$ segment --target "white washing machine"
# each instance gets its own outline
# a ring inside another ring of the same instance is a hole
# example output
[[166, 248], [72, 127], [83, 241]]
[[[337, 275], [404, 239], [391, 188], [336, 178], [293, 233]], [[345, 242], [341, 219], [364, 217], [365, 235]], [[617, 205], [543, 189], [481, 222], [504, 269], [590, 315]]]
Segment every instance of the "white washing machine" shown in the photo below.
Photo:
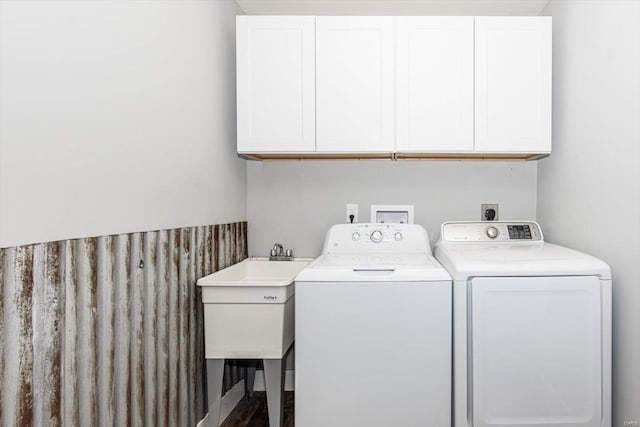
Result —
[[435, 246], [435, 256], [453, 277], [454, 321], [454, 427], [512, 426], [523, 427], [611, 427], [611, 273], [607, 264], [591, 256], [566, 248], [544, 242], [543, 235], [536, 222], [451, 222], [442, 225], [440, 241]]
[[295, 340], [295, 425], [301, 427], [414, 427], [446, 427], [451, 425], [451, 336], [452, 296], [450, 276], [432, 256], [427, 232], [422, 226], [411, 224], [342, 224], [331, 227], [327, 235], [322, 255], [296, 277]]

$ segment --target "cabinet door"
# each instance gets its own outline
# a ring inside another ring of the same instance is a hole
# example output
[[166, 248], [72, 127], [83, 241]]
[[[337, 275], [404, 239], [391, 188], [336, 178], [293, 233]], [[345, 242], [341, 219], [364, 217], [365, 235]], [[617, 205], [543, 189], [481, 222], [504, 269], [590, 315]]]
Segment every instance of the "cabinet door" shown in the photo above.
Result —
[[475, 17], [475, 150], [482, 152], [551, 152], [551, 17]]
[[296, 16], [272, 17], [238, 16], [237, 21], [237, 110], [238, 152], [306, 152], [315, 150], [315, 17]]
[[316, 17], [316, 53], [317, 77], [316, 81], [317, 111], [317, 150], [324, 152], [389, 152], [394, 150], [395, 92], [394, 83], [394, 17]]
[[406, 152], [414, 151], [421, 152], [436, 151], [440, 152], [473, 151], [473, 84], [474, 26], [473, 17], [397, 17], [397, 151]]

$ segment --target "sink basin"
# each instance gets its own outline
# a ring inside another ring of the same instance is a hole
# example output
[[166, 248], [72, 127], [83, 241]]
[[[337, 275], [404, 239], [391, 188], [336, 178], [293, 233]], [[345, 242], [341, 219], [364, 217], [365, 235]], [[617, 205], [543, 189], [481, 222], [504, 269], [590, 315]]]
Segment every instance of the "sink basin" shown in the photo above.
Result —
[[267, 258], [248, 258], [241, 262], [202, 278], [198, 281], [198, 285], [203, 287], [216, 286], [260, 286], [286, 286], [291, 284], [296, 276], [312, 259], [295, 259], [292, 261], [271, 261]]
[[202, 300], [204, 308], [205, 355], [207, 359], [231, 358], [236, 359], [273, 359], [282, 358], [293, 342], [294, 334], [294, 280], [297, 274], [310, 263], [312, 259], [295, 259], [291, 261], [270, 261], [266, 258], [249, 258], [239, 263], [199, 279], [197, 283], [202, 289]]

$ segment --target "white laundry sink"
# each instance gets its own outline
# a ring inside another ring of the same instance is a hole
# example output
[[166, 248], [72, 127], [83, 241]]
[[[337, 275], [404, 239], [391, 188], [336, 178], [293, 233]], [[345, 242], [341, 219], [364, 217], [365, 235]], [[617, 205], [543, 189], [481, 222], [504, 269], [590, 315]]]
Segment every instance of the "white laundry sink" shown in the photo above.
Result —
[[266, 258], [248, 258], [241, 262], [198, 280], [197, 284], [202, 288], [202, 298], [204, 310], [205, 354], [206, 359], [275, 359], [282, 358], [292, 344], [294, 337], [294, 278], [312, 259], [296, 259], [292, 261], [270, 261]]

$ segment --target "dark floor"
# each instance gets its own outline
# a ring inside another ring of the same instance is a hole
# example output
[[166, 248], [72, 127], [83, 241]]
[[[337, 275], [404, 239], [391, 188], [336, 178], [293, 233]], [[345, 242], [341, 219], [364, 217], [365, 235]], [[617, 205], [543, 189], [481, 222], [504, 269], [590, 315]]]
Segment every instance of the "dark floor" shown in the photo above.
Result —
[[[254, 392], [252, 398], [244, 397], [238, 404], [220, 427], [269, 427], [266, 397], [266, 392]], [[294, 391], [290, 392], [285, 392], [284, 405], [284, 417], [282, 427], [294, 427]]]

